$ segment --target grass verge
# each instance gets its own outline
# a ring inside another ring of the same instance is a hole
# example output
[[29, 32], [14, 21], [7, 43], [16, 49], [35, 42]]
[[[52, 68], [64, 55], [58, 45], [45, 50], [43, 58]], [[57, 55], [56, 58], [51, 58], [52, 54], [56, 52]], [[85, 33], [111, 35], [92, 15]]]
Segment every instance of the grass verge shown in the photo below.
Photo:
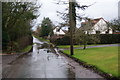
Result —
[[30, 45], [28, 46], [21, 51], [23, 52], [27, 52], [31, 50], [32, 46], [33, 45]]
[[50, 41], [41, 37], [34, 35], [33, 36], [41, 41], [43, 41], [50, 42]]
[[[70, 45], [60, 45], [56, 47], [63, 48], [70, 48]], [[104, 45], [102, 44], [94, 44], [90, 45], [86, 45], [86, 47], [91, 46]], [[84, 45], [74, 45], [74, 48], [84, 47]]]
[[[78, 59], [87, 63], [88, 64], [93, 65], [99, 69], [105, 72], [106, 73], [110, 74], [115, 77], [116, 77], [120, 76], [120, 73], [118, 76], [118, 48], [117, 46], [115, 47], [108, 47], [94, 48], [89, 48], [85, 50], [81, 49], [75, 49], [74, 51], [74, 55], [72, 56]], [[63, 52], [67, 54], [70, 54], [69, 50], [64, 50]]]

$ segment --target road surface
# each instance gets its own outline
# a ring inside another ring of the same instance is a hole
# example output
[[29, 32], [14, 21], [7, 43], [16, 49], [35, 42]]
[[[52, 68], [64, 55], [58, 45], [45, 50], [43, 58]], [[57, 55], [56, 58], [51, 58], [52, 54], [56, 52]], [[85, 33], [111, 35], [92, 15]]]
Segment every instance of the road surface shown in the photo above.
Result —
[[39, 46], [40, 48], [41, 44], [44, 44], [44, 42], [40, 42], [38, 39], [34, 38], [33, 37], [33, 42], [37, 44], [34, 44], [33, 47], [33, 52], [30, 53], [18, 59], [11, 64], [7, 64], [10, 66], [6, 69], [3, 69], [3, 78], [102, 78], [101, 76], [97, 74], [92, 71], [85, 68], [79, 65], [78, 63], [67, 57], [62, 54], [60, 54], [56, 51], [58, 50], [56, 48], [55, 51], [52, 50], [48, 48], [39, 49]]
[[[105, 47], [118, 46], [119, 48], [120, 44], [104, 44], [102, 45], [89, 46], [86, 45], [86, 48], [94, 48]], [[83, 49], [85, 47], [74, 47], [74, 49]], [[69, 50], [69, 48], [59, 48], [59, 50]]]

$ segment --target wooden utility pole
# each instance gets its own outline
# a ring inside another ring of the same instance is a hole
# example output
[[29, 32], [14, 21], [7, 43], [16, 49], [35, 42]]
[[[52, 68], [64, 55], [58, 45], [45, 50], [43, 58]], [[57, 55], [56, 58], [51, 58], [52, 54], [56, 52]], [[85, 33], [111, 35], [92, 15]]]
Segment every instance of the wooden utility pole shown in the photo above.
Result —
[[75, 30], [76, 24], [76, 16], [75, 3], [76, 3], [75, 0], [69, 0], [69, 18], [70, 32], [70, 54], [73, 55], [74, 55], [74, 50], [73, 47], [74, 49], [73, 44], [73, 35]]

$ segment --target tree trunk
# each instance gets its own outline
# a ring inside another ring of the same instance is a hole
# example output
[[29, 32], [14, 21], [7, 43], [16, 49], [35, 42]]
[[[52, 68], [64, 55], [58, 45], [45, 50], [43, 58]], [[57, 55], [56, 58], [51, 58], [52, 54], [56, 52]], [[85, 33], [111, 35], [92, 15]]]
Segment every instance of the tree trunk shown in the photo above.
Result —
[[84, 44], [84, 48], [82, 49], [86, 49], [86, 44]]
[[76, 18], [75, 5], [75, 0], [69, 0], [69, 18], [70, 32], [70, 54], [73, 55], [74, 54], [73, 43], [73, 34], [75, 30], [76, 24]]

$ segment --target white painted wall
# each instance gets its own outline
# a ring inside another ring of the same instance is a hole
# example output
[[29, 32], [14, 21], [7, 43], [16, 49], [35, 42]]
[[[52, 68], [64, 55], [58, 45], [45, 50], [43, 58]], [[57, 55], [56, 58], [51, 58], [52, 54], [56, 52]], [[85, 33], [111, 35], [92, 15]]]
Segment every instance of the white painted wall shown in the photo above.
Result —
[[58, 30], [57, 26], [53, 31], [55, 35], [65, 35], [65, 34], [61, 28], [58, 32], [57, 30]]
[[113, 31], [112, 28], [109, 32], [109, 34], [113, 34]]
[[95, 30], [91, 30], [90, 32], [89, 30], [89, 34], [96, 34], [96, 31]]
[[98, 23], [94, 25], [93, 29], [96, 31], [100, 31], [101, 33], [105, 31], [106, 29], [107, 31], [107, 24], [106, 23], [102, 18]]
[[[102, 19], [100, 20], [99, 20], [97, 24], [95, 24], [92, 28], [92, 30], [88, 31], [90, 35], [91, 34], [96, 34], [96, 31], [100, 31], [100, 34], [106, 34], [107, 28], [108, 30], [107, 23]], [[108, 29], [110, 29], [109, 34], [112, 34], [113, 32], [111, 28]]]

